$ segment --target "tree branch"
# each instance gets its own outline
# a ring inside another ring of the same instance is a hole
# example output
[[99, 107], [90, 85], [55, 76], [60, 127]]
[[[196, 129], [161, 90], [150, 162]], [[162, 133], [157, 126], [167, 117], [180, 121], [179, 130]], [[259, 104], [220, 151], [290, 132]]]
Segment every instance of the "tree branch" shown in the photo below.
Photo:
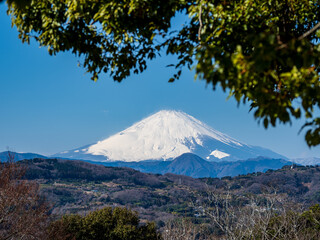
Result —
[[[318, 22], [314, 27], [303, 34], [296, 39], [301, 40], [305, 38], [311, 34], [315, 31], [320, 27], [320, 22]], [[288, 46], [286, 45], [289, 43], [284, 43], [277, 48], [278, 49], [282, 49]]]
[[201, 32], [203, 25], [201, 15], [202, 17], [202, 3], [200, 2], [199, 17], [199, 23], [198, 36], [198, 40], [201, 41]]
[[302, 40], [304, 38], [308, 36], [320, 27], [320, 22], [317, 24], [311, 29], [299, 37], [298, 40]]

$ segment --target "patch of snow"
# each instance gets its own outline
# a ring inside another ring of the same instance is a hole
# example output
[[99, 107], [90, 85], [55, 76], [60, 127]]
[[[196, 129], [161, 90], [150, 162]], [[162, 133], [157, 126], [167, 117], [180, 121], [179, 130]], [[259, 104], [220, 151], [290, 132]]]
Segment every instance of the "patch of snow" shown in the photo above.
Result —
[[210, 155], [212, 155], [217, 158], [221, 159], [227, 157], [231, 156], [229, 155], [231, 154], [225, 153], [224, 152], [217, 150], [215, 150], [211, 152]]

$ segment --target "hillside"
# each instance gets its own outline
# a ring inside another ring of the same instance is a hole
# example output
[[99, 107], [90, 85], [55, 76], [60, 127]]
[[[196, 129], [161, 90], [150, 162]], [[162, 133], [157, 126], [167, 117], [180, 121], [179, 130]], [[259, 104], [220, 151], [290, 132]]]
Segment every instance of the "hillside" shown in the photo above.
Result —
[[160, 180], [156, 175], [143, 173], [130, 168], [107, 167], [100, 165], [87, 163], [82, 161], [71, 160], [51, 159], [41, 159], [37, 158], [39, 159], [25, 160], [19, 162], [27, 167], [26, 176], [27, 179], [67, 180], [103, 181], [115, 181], [118, 183], [132, 184], [144, 186], [155, 187], [160, 187], [163, 185]]
[[265, 173], [261, 172], [233, 177], [195, 179], [190, 177], [168, 173], [164, 175], [143, 173], [129, 168], [115, 167], [108, 167], [77, 161], [50, 159], [35, 159], [18, 162], [27, 168], [26, 178], [38, 181], [41, 185], [41, 191], [50, 201], [55, 203], [53, 213], [58, 215], [66, 213], [81, 213], [108, 205], [115, 206], [126, 206], [138, 211], [143, 219], [155, 220], [159, 223], [175, 216], [184, 216], [195, 217], [196, 210], [192, 204], [195, 201], [201, 202], [206, 200], [209, 192], [222, 192], [231, 191], [233, 195], [243, 196], [248, 193], [263, 197], [265, 193], [275, 192], [289, 202], [304, 203], [310, 205], [320, 201], [320, 167], [286, 166], [278, 170], [270, 170]]

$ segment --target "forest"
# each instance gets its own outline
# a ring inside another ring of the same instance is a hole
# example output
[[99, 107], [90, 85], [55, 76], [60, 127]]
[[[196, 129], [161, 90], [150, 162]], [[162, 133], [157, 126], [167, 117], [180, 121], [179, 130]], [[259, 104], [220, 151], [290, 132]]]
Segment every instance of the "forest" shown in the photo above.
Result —
[[[8, 239], [44, 239], [44, 236], [54, 239], [104, 239], [98, 234], [112, 234], [107, 239], [178, 239], [182, 231], [187, 234], [185, 239], [284, 239], [288, 237], [295, 239], [318, 239], [319, 233], [320, 208], [317, 204], [320, 199], [320, 167], [290, 165], [278, 170], [270, 170], [265, 173], [258, 172], [234, 177], [212, 178], [193, 178], [181, 175], [169, 174], [164, 175], [143, 173], [129, 168], [109, 167], [78, 161], [36, 158], [36, 159], [1, 164], [1, 176], [0, 197], [2, 211], [1, 238]], [[23, 220], [31, 217], [35, 222], [30, 221], [30, 226], [24, 226]], [[99, 233], [89, 234], [83, 229], [99, 229]], [[106, 222], [114, 222], [109, 227], [100, 222], [102, 215]], [[123, 215], [130, 216], [127, 223], [122, 222]], [[22, 222], [12, 222], [19, 215]], [[137, 237], [143, 232], [142, 236], [150, 236], [146, 238]], [[117, 232], [113, 227], [124, 231]]]

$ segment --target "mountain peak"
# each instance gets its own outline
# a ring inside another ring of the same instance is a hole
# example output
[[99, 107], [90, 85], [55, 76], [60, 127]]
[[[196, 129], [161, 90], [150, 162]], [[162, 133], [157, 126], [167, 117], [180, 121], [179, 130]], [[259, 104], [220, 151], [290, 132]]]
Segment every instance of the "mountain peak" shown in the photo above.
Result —
[[[250, 146], [234, 139], [212, 128], [193, 117], [181, 111], [169, 110], [162, 110], [134, 124], [130, 127], [108, 138], [87, 147], [65, 152], [55, 156], [70, 157], [80, 156], [83, 159], [105, 161], [124, 161], [129, 162], [133, 161], [154, 160], [168, 160], [173, 159], [184, 153], [194, 153], [210, 161], [231, 160], [238, 160], [258, 156], [261, 152], [258, 153]], [[274, 153], [271, 157], [280, 156]], [[269, 151], [269, 155], [273, 152]]]
[[197, 146], [203, 146], [203, 140], [202, 136], [208, 136], [221, 142], [231, 145], [242, 146], [241, 143], [213, 129], [191, 116], [181, 111], [166, 110], [162, 110], [144, 119], [121, 132], [112, 136], [109, 138], [89, 147], [88, 153], [107, 156], [110, 160], [133, 161], [137, 161], [153, 159], [162, 160], [172, 159], [186, 152], [191, 152]]

